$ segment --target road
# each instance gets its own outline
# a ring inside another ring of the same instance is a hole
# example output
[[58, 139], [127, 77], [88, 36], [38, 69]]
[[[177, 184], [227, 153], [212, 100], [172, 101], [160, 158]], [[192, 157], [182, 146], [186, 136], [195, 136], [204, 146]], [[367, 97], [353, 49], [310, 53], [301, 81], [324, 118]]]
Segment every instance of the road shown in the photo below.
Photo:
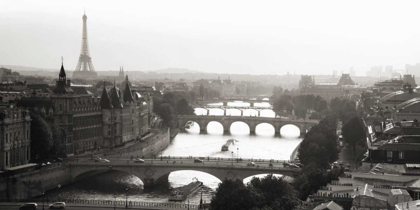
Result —
[[[258, 167], [269, 167], [270, 160], [243, 160], [237, 161], [236, 159], [232, 159], [210, 158], [209, 159], [205, 158], [202, 159], [203, 163], [198, 163], [194, 162], [194, 158], [180, 157], [171, 157], [170, 159], [167, 157], [163, 157], [162, 160], [159, 157], [155, 159], [144, 159], [145, 163], [136, 163], [129, 158], [107, 158], [111, 163], [105, 163], [95, 162], [95, 160], [88, 158], [81, 158], [76, 161], [79, 163], [86, 163], [110, 165], [117, 164], [117, 165], [134, 164], [141, 164], [166, 165], [171, 164], [176, 165], [180, 164], [187, 165], [192, 165], [196, 166], [197, 165], [202, 164], [206, 166], [225, 166], [244, 167], [248, 167], [252, 168], [257, 166]], [[274, 168], [284, 168], [284, 160], [273, 160], [272, 164]], [[249, 162], [254, 162], [256, 166], [248, 166]]]
[[[114, 207], [95, 206], [90, 207], [84, 206], [67, 206], [66, 209], [69, 210], [90, 210], [109, 209], [114, 209]], [[0, 210], [14, 210], [14, 209], [18, 210], [21, 205], [18, 205], [0, 204]], [[151, 209], [149, 208], [129, 208], [127, 209], [148, 210], [157, 210], [158, 208]], [[115, 209], [122, 210], [126, 210], [126, 208], [124, 207], [118, 207]], [[39, 204], [37, 210], [42, 210], [42, 204], [40, 206]], [[48, 209], [47, 205], [46, 207], [45, 205], [45, 209]]]
[[[64, 209], [73, 210], [91, 210], [110, 209], [114, 209], [114, 206], [93, 205], [83, 205], [71, 204], [67, 204], [66, 208]], [[179, 208], [158, 207], [132, 207], [125, 208], [125, 206], [119, 206], [117, 205], [116, 209], [119, 210], [127, 209], [140, 210], [177, 210], [186, 209], [188, 208], [183, 208], [179, 207]], [[25, 203], [0, 203], [0, 210], [14, 210], [14, 209], [18, 210], [20, 206], [21, 206]], [[38, 210], [42, 210], [43, 208], [42, 203], [38, 203]], [[49, 209], [47, 204], [45, 204], [44, 209]], [[192, 206], [191, 204], [190, 209], [197, 209]]]

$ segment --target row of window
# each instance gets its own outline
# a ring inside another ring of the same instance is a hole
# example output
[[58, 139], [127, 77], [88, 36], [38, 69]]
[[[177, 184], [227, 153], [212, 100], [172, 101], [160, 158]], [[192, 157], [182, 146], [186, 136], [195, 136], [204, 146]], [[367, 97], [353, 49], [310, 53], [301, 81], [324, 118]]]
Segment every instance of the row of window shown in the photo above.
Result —
[[[27, 135], [20, 139], [17, 139], [21, 137], [20, 136], [21, 132], [20, 131], [14, 132], [10, 132], [10, 134], [8, 133], [5, 134], [5, 143], [8, 144], [9, 144], [9, 140], [11, 144], [14, 140], [28, 140], [30, 136], [29, 137], [30, 133], [29, 135], [29, 130], [26, 130], [26, 134]], [[24, 133], [25, 135], [25, 132], [23, 132]], [[10, 136], [10, 140], [9, 138]]]
[[[393, 151], [387, 151], [387, 159], [392, 159], [393, 157]], [[404, 159], [404, 152], [403, 151], [399, 151], [398, 154], [398, 159]]]

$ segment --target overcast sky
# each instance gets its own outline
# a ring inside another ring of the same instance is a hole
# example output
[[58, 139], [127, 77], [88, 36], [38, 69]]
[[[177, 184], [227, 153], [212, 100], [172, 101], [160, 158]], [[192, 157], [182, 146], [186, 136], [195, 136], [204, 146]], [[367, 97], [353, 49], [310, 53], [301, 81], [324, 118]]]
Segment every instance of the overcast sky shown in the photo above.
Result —
[[88, 40], [93, 63], [96, 70], [117, 70], [122, 64], [126, 70], [152, 70], [164, 68], [185, 68], [207, 72], [224, 73], [279, 74], [291, 73], [302, 74], [331, 74], [333, 70], [348, 72], [350, 67], [354, 67], [358, 75], [364, 75], [366, 70], [375, 65], [391, 65], [402, 70], [404, 64], [420, 62], [420, 22], [419, 1], [320, 1], [235, 1], [161, 0], [139, 1], [68, 1], [52, 0], [2, 1], [0, 3], [0, 65], [17, 65], [58, 69], [63, 55], [65, 67], [74, 70], [80, 53], [82, 33], [82, 18], [84, 7], [88, 18]]

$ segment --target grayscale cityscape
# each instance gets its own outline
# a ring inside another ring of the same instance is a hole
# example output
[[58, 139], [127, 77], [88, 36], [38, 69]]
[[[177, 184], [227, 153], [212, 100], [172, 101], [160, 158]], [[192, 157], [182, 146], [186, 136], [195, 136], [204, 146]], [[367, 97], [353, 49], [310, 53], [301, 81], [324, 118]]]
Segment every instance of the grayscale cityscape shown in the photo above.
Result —
[[183, 209], [242, 210], [420, 210], [420, 85], [420, 35], [418, 1], [331, 1], [259, 1], [127, 0], [123, 1], [99, 0], [81, 1], [22, 0], [0, 2], [0, 210], [51, 209], [89, 210], [108, 209], [179, 210]]

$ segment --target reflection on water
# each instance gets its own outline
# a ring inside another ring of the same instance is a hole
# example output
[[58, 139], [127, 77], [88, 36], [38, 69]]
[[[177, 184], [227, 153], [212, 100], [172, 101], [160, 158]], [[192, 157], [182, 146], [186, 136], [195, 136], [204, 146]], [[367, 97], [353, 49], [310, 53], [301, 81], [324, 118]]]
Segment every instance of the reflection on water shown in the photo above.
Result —
[[[220, 157], [224, 158], [239, 157], [246, 159], [257, 158], [268, 159], [287, 160], [300, 141], [298, 128], [292, 125], [283, 127], [280, 132], [281, 136], [275, 136], [274, 126], [266, 123], [262, 123], [257, 126], [255, 135], [249, 135], [249, 126], [242, 122], [236, 122], [232, 124], [229, 135], [223, 135], [223, 126], [217, 122], [209, 122], [207, 129], [207, 134], [200, 134], [200, 128], [195, 122], [191, 127], [184, 132], [178, 134], [171, 142], [167, 149], [162, 152], [164, 156], [173, 156]], [[88, 179], [82, 180], [74, 184], [63, 187], [59, 190], [48, 191], [45, 196], [51, 199], [60, 197], [63, 198], [75, 198], [95, 200], [114, 200], [114, 194], [117, 194], [117, 200], [125, 200], [126, 193], [125, 189], [128, 188], [128, 200], [137, 201], [162, 202], [168, 202], [168, 197], [171, 190], [157, 190], [150, 192], [143, 192], [142, 187], [143, 183], [138, 177], [124, 172], [112, 171]], [[213, 176], [199, 171], [189, 171], [185, 170], [171, 173], [169, 177], [169, 183], [171, 188], [176, 188], [189, 184], [195, 176], [204, 183], [203, 192], [203, 199], [209, 202], [221, 180]], [[238, 140], [232, 148], [228, 151], [221, 151], [222, 146], [229, 138], [234, 138]], [[260, 110], [260, 116], [267, 117], [275, 117], [273, 110]], [[198, 203], [200, 199], [200, 193], [198, 192], [189, 197], [190, 203]], [[245, 116], [255, 116], [259, 113], [253, 109], [246, 109], [242, 111]], [[223, 115], [224, 111], [221, 109], [210, 109], [210, 115]], [[227, 109], [227, 115], [240, 115], [241, 113], [239, 109]], [[207, 110], [198, 108], [195, 111], [197, 115], [207, 114]], [[271, 106], [267, 103], [255, 103], [254, 106]], [[229, 103], [230, 106], [239, 106], [238, 103]], [[243, 181], [247, 182], [253, 177], [249, 177]], [[239, 105], [245, 106], [244, 103], [239, 103]], [[220, 103], [219, 106], [224, 104]]]

